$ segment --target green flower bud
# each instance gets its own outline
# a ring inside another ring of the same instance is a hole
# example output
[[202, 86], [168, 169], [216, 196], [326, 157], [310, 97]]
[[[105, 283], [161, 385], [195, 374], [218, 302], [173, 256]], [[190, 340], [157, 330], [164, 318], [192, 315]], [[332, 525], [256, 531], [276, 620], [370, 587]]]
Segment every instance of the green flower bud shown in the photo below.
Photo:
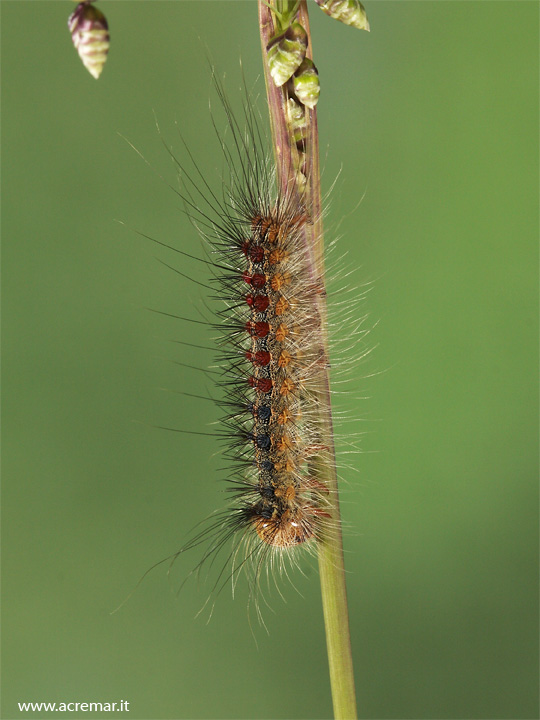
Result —
[[275, 84], [279, 87], [288, 81], [301, 64], [305, 56], [308, 43], [308, 38], [306, 32], [300, 23], [294, 22], [284, 33], [273, 38], [267, 46], [267, 56], [269, 69]]
[[310, 108], [314, 108], [318, 101], [320, 90], [320, 84], [317, 70], [313, 62], [309, 59], [305, 58], [293, 77], [293, 85], [295, 94], [302, 104]]
[[91, 0], [86, 0], [78, 5], [68, 20], [68, 27], [71, 33], [73, 43], [84, 65], [93, 77], [98, 79], [105, 63], [110, 43], [107, 20], [99, 10], [90, 4]]
[[347, 25], [350, 25], [356, 28], [369, 31], [370, 27], [365, 8], [359, 0], [315, 0], [324, 12], [328, 15]]

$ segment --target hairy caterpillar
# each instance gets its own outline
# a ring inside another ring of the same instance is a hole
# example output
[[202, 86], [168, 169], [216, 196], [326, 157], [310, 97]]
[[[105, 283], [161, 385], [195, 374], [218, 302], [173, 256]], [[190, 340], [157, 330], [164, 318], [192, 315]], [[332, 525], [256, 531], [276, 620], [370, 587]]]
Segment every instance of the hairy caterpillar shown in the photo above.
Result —
[[[170, 151], [180, 174], [180, 195], [187, 213], [203, 238], [206, 256], [199, 259], [209, 269], [209, 281], [203, 284], [220, 303], [214, 318], [208, 321], [217, 349], [212, 369], [224, 394], [216, 401], [222, 411], [221, 429], [216, 435], [225, 443], [226, 479], [232, 498], [227, 507], [211, 516], [206, 525], [173, 556], [173, 561], [185, 551], [206, 542], [208, 547], [195, 570], [199, 572], [205, 563], [224, 551], [229, 559], [216, 581], [215, 590], [231, 578], [234, 584], [241, 569], [247, 569], [252, 592], [257, 594], [260, 574], [268, 565], [283, 568], [286, 560], [296, 565], [301, 548], [313, 551], [323, 532], [332, 532], [331, 494], [310, 463], [312, 456], [332, 459], [327, 427], [316, 420], [322, 413], [331, 414], [321, 390], [328, 366], [319, 301], [324, 292], [322, 257], [306, 241], [306, 228], [315, 222], [297, 185], [279, 187], [273, 162], [269, 158], [263, 131], [250, 97], [244, 102], [245, 128], [236, 118], [220, 84], [214, 82], [228, 123], [225, 134], [216, 133], [228, 172], [221, 195], [211, 188], [187, 149], [191, 164], [186, 166]], [[198, 259], [182, 249], [166, 245], [190, 261]]]

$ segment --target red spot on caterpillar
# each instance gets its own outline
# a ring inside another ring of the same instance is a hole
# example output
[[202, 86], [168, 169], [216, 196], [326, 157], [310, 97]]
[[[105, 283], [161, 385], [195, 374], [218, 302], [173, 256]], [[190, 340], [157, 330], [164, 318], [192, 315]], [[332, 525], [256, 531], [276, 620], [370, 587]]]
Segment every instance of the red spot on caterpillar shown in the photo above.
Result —
[[260, 289], [264, 287], [266, 280], [266, 276], [260, 273], [256, 273], [252, 275], [247, 271], [242, 272], [242, 279], [256, 289]]
[[254, 307], [257, 311], [263, 313], [268, 309], [269, 305], [269, 298], [264, 295], [252, 296], [254, 295], [246, 295], [246, 302], [250, 307]]
[[264, 258], [264, 248], [259, 245], [254, 245], [249, 248], [248, 255], [251, 261], [255, 263], [261, 263]]
[[271, 357], [270, 353], [267, 351], [258, 351], [254, 352], [250, 351], [246, 351], [246, 358], [255, 365], [263, 367], [268, 365], [270, 363]]
[[266, 337], [269, 333], [270, 329], [269, 323], [265, 321], [257, 321], [259, 322], [248, 321], [245, 326], [245, 328], [249, 334], [253, 336], [253, 337], [262, 338]]
[[260, 289], [264, 287], [266, 280], [266, 276], [263, 274], [257, 273], [252, 276], [251, 281], [251, 285], [256, 289]]
[[255, 376], [251, 376], [248, 380], [248, 384], [252, 387], [260, 391], [260, 392], [267, 393], [271, 392], [273, 384], [272, 380], [269, 378], [256, 378]]
[[261, 295], [256, 297], [254, 303], [254, 307], [260, 312], [264, 312], [268, 309], [269, 305], [269, 297]]

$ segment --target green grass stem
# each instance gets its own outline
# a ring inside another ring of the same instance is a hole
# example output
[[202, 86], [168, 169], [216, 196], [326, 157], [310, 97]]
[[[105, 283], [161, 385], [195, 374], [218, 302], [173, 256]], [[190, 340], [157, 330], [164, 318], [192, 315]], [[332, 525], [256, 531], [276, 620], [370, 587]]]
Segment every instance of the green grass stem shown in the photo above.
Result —
[[[329, 375], [328, 370], [316, 393], [317, 405], [320, 409], [317, 420], [320, 433], [328, 447], [310, 459], [310, 473], [327, 487], [332, 501], [331, 517], [326, 534], [317, 541], [320, 577], [334, 715], [337, 720], [354, 720], [357, 716], [344, 565], [341, 524], [330, 399]], [[307, 58], [312, 59], [312, 48], [306, 0], [276, 0], [275, 8], [279, 15], [279, 27], [271, 7], [263, 0], [259, 0], [259, 18], [264, 70], [271, 124], [272, 138], [278, 173], [278, 178], [282, 191], [291, 192], [295, 182], [295, 173], [299, 164], [297, 146], [287, 119], [286, 104], [288, 98], [287, 83], [278, 88], [271, 77], [267, 61], [267, 47], [277, 30], [282, 30], [282, 19], [298, 9], [297, 18], [308, 34]], [[306, 243], [313, 267], [323, 269], [323, 242], [318, 137], [316, 108], [305, 107], [306, 133], [305, 174], [307, 181], [303, 197], [311, 222], [306, 224]], [[318, 310], [322, 321], [323, 353], [328, 357], [328, 348], [326, 295], [323, 291], [318, 297]]]

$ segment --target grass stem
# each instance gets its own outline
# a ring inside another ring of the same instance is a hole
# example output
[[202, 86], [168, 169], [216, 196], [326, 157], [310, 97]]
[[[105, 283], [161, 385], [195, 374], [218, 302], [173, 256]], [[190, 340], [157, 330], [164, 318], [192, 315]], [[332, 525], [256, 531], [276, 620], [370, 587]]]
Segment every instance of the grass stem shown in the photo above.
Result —
[[[320, 577], [334, 715], [337, 720], [353, 720], [357, 717], [346, 588], [341, 525], [330, 397], [328, 369], [315, 392], [318, 410], [317, 424], [320, 436], [325, 440], [325, 448], [309, 461], [311, 475], [328, 488], [332, 504], [327, 532], [317, 540]], [[312, 49], [306, 0], [293, 3], [287, 0], [275, 0], [276, 15], [264, 0], [258, 0], [260, 29], [264, 70], [271, 124], [272, 137], [281, 192], [300, 192], [310, 221], [305, 225], [306, 245], [311, 267], [317, 269], [319, 281], [323, 279], [323, 238], [317, 118], [315, 107], [305, 107], [305, 153], [299, 160], [299, 152], [287, 112], [289, 97], [288, 82], [277, 88], [270, 72], [267, 59], [267, 48], [277, 31], [283, 31], [283, 18], [289, 16], [292, 8], [308, 36], [307, 58], [312, 61]], [[322, 330], [322, 350], [324, 357], [328, 358], [328, 346], [326, 292], [319, 292], [317, 300]], [[298, 170], [302, 165], [306, 183], [304, 188], [299, 187]]]

